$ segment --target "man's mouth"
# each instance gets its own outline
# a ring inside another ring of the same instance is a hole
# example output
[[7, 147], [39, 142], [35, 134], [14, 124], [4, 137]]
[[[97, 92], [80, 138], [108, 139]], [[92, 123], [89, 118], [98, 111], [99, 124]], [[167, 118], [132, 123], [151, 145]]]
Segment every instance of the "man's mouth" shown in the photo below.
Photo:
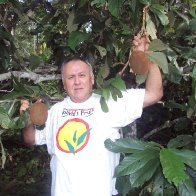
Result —
[[78, 91], [83, 90], [83, 88], [76, 88], [73, 90]]

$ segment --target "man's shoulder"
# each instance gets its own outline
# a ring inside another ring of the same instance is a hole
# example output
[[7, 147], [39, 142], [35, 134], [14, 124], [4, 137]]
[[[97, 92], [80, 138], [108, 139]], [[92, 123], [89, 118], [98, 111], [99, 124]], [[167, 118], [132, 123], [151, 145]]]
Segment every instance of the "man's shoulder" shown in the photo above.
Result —
[[50, 110], [53, 110], [63, 106], [63, 104], [64, 106], [66, 102], [66, 98], [63, 99], [53, 104], [50, 108]]

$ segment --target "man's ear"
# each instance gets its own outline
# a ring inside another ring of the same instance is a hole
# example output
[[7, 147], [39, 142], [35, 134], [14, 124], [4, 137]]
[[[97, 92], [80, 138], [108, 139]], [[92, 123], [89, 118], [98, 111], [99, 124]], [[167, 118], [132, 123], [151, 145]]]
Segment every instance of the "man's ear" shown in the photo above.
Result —
[[93, 86], [95, 82], [94, 79], [95, 81], [94, 75], [94, 73], [91, 77], [92, 82]]

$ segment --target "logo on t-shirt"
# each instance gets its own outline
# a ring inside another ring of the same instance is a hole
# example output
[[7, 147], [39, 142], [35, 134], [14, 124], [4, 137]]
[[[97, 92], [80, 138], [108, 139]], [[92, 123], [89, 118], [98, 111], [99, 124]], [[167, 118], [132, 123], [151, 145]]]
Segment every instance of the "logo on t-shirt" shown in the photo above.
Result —
[[78, 118], [74, 118], [74, 119], [67, 120], [59, 129], [56, 137], [57, 145], [58, 149], [64, 152], [68, 153], [72, 153], [74, 154], [78, 152], [84, 148], [87, 144], [89, 140], [90, 134], [90, 130], [88, 123], [83, 120]]

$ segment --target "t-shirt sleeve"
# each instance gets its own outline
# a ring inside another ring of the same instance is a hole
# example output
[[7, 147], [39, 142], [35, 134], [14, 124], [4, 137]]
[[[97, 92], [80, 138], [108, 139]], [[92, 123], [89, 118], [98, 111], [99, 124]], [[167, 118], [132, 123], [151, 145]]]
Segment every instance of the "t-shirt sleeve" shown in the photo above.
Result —
[[123, 92], [123, 97], [118, 99], [118, 101], [114, 101], [110, 102], [112, 103], [109, 108], [111, 116], [110, 116], [112, 120], [112, 124], [116, 127], [123, 127], [131, 123], [137, 119], [137, 118], [141, 117], [143, 109], [143, 104], [145, 92], [145, 89], [130, 89], [125, 92]]

